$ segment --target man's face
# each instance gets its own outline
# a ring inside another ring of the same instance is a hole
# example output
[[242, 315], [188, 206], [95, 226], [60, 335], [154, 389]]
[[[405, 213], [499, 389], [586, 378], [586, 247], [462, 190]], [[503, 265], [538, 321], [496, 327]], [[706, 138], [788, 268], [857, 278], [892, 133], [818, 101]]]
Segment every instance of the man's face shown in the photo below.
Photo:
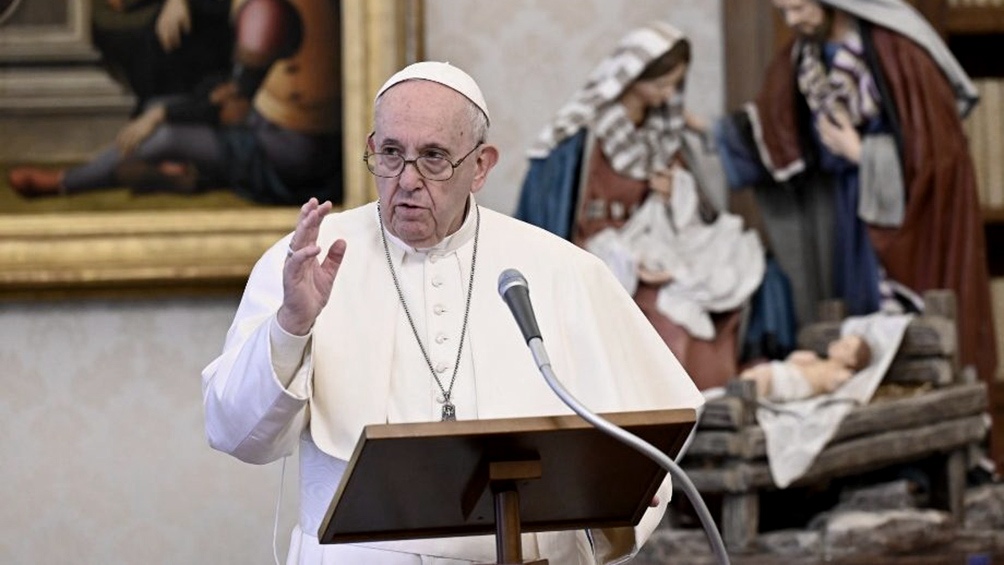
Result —
[[774, 5], [780, 12], [787, 26], [804, 38], [825, 39], [829, 31], [829, 17], [823, 6], [816, 0], [773, 0]]
[[[437, 83], [421, 80], [410, 80], [394, 86], [382, 95], [376, 107], [375, 129], [368, 142], [370, 152], [395, 153], [409, 160], [422, 156], [443, 157], [454, 163], [478, 145], [482, 140], [474, 139], [467, 113], [467, 101], [460, 93]], [[389, 231], [406, 243], [417, 248], [427, 248], [435, 245], [462, 225], [469, 195], [482, 188], [488, 172], [497, 160], [497, 150], [489, 145], [482, 145], [467, 157], [455, 170], [452, 177], [444, 181], [434, 181], [424, 178], [413, 164], [407, 164], [399, 176], [392, 178], [376, 178], [383, 222]]]

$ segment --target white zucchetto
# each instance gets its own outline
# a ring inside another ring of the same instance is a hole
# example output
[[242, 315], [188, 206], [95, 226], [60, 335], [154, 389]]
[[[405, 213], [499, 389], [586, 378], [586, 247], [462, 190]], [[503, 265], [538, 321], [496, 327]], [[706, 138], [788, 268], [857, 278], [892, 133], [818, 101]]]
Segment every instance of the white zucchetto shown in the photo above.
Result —
[[374, 100], [378, 99], [385, 91], [402, 82], [410, 80], [426, 80], [439, 83], [452, 89], [463, 95], [481, 109], [490, 123], [490, 115], [482, 92], [472, 77], [460, 69], [446, 62], [422, 61], [410, 65], [399, 71], [389, 78], [378, 91]]

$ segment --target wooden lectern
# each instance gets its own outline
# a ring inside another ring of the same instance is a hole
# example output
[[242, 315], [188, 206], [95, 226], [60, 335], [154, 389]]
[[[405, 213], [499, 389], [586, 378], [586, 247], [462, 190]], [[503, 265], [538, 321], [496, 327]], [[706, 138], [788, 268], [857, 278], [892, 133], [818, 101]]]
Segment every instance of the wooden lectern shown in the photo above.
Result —
[[[320, 543], [337, 543], [496, 534], [497, 565], [545, 565], [547, 560], [523, 562], [520, 533], [587, 528], [632, 527], [640, 521], [667, 472], [662, 467], [634, 449], [597, 430], [577, 415], [369, 426], [365, 427], [318, 532]], [[678, 453], [694, 425], [697, 416], [692, 408], [604, 414], [604, 418], [645, 440], [672, 458]]]

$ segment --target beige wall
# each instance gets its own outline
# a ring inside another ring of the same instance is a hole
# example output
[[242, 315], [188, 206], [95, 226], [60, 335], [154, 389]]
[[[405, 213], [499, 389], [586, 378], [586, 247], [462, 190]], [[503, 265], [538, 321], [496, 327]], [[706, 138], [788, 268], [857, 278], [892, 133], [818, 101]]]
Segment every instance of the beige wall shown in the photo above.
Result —
[[[202, 425], [200, 371], [219, 351], [238, 299], [0, 303], [0, 503], [0, 563], [167, 564], [272, 563], [272, 523], [279, 478], [279, 465], [250, 466], [213, 451], [206, 445]], [[691, 78], [690, 104], [694, 109], [713, 114], [721, 105], [719, 2], [672, 0], [507, 0], [503, 3], [472, 0], [427, 0], [428, 56], [454, 61], [481, 81], [493, 111], [495, 141], [501, 145], [505, 157], [484, 194], [489, 205], [509, 212], [525, 168], [522, 152], [550, 116], [579, 85], [587, 72], [627, 29], [653, 18], [666, 18], [695, 36], [697, 63]], [[279, 552], [284, 555], [288, 532], [296, 512], [296, 467], [289, 465], [279, 539]]]
[[[281, 471], [277, 464], [259, 467], [244, 464], [211, 450], [204, 439], [199, 372], [218, 352], [237, 301], [233, 300], [100, 301], [6, 304], [0, 308], [0, 366], [3, 372], [0, 399], [0, 501], [0, 562], [13, 564], [72, 563], [89, 564], [270, 563], [273, 514]], [[295, 514], [295, 465], [287, 470], [283, 531], [287, 532]], [[279, 539], [283, 548], [287, 545], [285, 532]]]

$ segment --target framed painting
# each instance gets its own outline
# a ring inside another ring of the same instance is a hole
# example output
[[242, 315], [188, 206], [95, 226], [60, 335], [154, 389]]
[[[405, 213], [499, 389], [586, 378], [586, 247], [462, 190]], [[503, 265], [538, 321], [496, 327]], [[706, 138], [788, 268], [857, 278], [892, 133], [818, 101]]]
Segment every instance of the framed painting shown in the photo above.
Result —
[[[19, 199], [7, 185], [6, 170], [12, 162], [43, 154], [48, 161], [73, 163], [81, 159], [80, 148], [92, 156], [98, 143], [109, 143], [108, 131], [114, 132], [127, 121], [123, 109], [132, 98], [106, 75], [97, 72], [100, 56], [91, 44], [89, 14], [93, 0], [24, 1], [0, 0], [0, 129], [7, 140], [0, 152], [4, 196], [0, 196], [0, 300], [93, 296], [153, 296], [179, 292], [200, 294], [240, 289], [260, 253], [294, 227], [298, 207], [256, 205], [229, 193], [210, 195], [145, 195], [123, 201], [112, 196], [91, 199], [86, 208], [76, 206], [72, 198]], [[383, 80], [403, 65], [421, 58], [422, 0], [330, 0], [340, 5], [343, 173], [341, 207], [353, 207], [373, 200], [376, 191], [360, 157], [372, 122], [372, 97]], [[88, 112], [71, 115], [38, 93], [87, 93]], [[48, 144], [42, 148], [31, 146], [41, 130]], [[61, 117], [55, 121], [30, 120], [40, 115]]]

